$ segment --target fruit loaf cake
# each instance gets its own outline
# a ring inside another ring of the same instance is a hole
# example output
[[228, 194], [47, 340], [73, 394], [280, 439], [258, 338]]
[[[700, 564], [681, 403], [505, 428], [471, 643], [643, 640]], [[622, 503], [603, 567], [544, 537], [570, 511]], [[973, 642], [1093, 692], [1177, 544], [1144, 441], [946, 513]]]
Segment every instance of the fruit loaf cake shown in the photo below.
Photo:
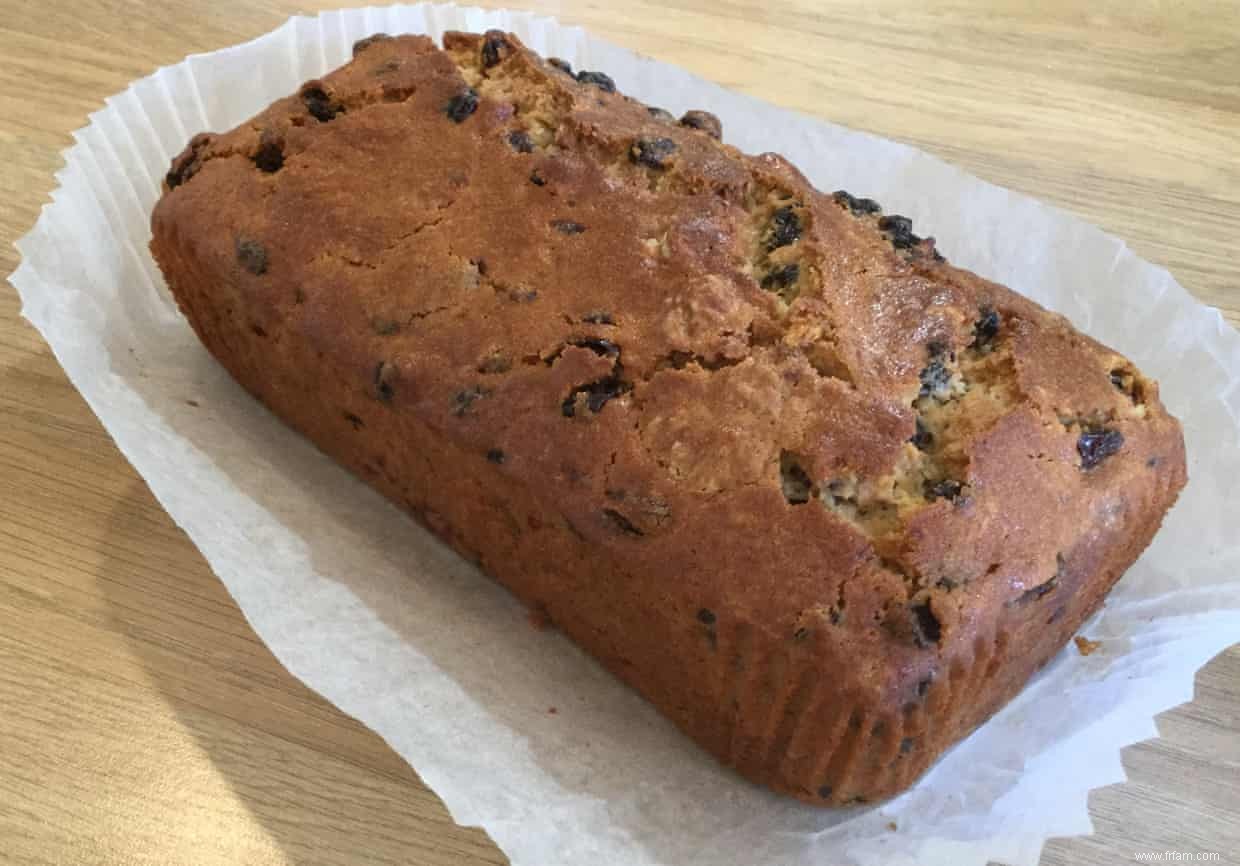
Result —
[[352, 61], [227, 133], [197, 135], [173, 162], [152, 218], [152, 250], [178, 303], [206, 347], [255, 397], [547, 617], [724, 763], [757, 782], [820, 806], [870, 801], [897, 793], [1004, 703], [1067, 642], [1150, 540], [1186, 479], [1183, 437], [1151, 382], [1122, 357], [1020, 295], [951, 265], [906, 219], [849, 192], [819, 193], [778, 154], [747, 155], [724, 143], [719, 121], [704, 111], [675, 116], [622, 95], [607, 75], [540, 58], [509, 33], [374, 38], [357, 43]]

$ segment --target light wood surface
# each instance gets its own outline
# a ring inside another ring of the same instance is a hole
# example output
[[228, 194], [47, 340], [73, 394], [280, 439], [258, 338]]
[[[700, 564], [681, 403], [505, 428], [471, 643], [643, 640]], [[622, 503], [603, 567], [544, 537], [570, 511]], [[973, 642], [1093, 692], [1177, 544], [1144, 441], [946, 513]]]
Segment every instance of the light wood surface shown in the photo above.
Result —
[[[454, 826], [435, 797], [379, 739], [290, 677], [258, 640], [218, 580], [117, 451], [38, 335], [20, 316], [16, 294], [0, 288], [0, 864], [478, 864], [507, 862], [482, 831]], [[749, 0], [631, 0], [623, 4], [515, 1], [761, 98], [920, 145], [992, 181], [1051, 200], [1126, 239], [1139, 254], [1170, 269], [1191, 292], [1240, 321], [1240, 4], [1198, 2], [791, 2], [777, 7]], [[0, 0], [0, 272], [18, 264], [10, 243], [29, 228], [52, 188], [70, 132], [107, 96], [158, 66], [259, 35], [292, 13], [339, 3], [166, 0]], [[1130, 781], [1092, 794], [1096, 837], [1049, 842], [1043, 864], [1129, 863], [1138, 851], [1219, 852], [1222, 863], [1240, 863], [1240, 648], [1232, 648], [1198, 674], [1196, 700], [1159, 718], [1161, 738], [1125, 750]]]

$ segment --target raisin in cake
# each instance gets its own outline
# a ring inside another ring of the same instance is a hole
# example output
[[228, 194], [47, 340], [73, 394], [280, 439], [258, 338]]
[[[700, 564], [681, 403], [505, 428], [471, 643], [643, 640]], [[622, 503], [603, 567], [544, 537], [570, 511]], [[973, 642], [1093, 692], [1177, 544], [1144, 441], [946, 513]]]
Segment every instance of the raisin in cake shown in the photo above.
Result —
[[722, 142], [719, 120], [704, 111], [674, 116], [619, 94], [609, 76], [538, 57], [508, 33], [448, 34], [441, 49], [424, 36], [374, 37], [357, 44], [353, 61], [224, 134], [199, 134], [173, 163], [154, 214], [152, 249], [180, 306], [208, 349], [257, 398], [549, 618], [713, 754], [749, 778], [812, 803], [835, 805], [888, 796], [908, 786], [945, 750], [1003, 705], [1069, 638], [1148, 543], [1186, 480], [1182, 434], [1150, 382], [1125, 359], [1022, 296], [950, 265], [904, 218], [848, 193], [821, 194], [779, 155], [748, 156]]

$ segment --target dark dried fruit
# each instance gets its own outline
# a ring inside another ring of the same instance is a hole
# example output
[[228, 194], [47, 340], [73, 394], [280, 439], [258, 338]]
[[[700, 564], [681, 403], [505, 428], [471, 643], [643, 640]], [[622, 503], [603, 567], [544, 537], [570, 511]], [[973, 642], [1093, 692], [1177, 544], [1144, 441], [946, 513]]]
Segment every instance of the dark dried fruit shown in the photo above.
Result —
[[536, 168], [530, 175], [530, 182], [537, 186], [544, 186], [547, 182], [545, 178], [544, 179]]
[[206, 133], [199, 133], [193, 137], [185, 149], [174, 158], [165, 177], [165, 181], [169, 189], [173, 189], [189, 180], [202, 166], [202, 153], [215, 140], [213, 135]]
[[973, 340], [970, 347], [976, 350], [983, 351], [990, 349], [999, 332], [1001, 325], [1001, 319], [999, 313], [990, 307], [981, 307], [980, 315], [973, 328]]
[[573, 235], [582, 233], [587, 229], [583, 224], [570, 220], [561, 219], [551, 220], [550, 225], [557, 231], [566, 235]]
[[881, 216], [877, 224], [879, 229], [885, 233], [895, 249], [908, 249], [914, 247], [921, 242], [921, 238], [912, 232], [912, 223], [909, 218], [899, 215]]
[[247, 271], [256, 276], [266, 273], [268, 266], [268, 257], [264, 246], [255, 240], [240, 237], [236, 240], [235, 247], [236, 257], [240, 265]]
[[956, 500], [960, 495], [963, 485], [959, 482], [949, 478], [933, 482], [926, 480], [924, 488], [924, 493], [927, 500], [932, 502], [938, 499]]
[[920, 387], [919, 397], [933, 396], [938, 399], [942, 399], [952, 380], [952, 373], [945, 365], [941, 357], [934, 357], [943, 353], [934, 351], [934, 347], [931, 347], [932, 360], [919, 374]]
[[701, 608], [696, 614], [698, 621], [705, 625], [710, 626], [715, 625], [717, 618], [714, 612], [706, 608]]
[[1094, 468], [1104, 460], [1120, 451], [1125, 441], [1122, 433], [1118, 430], [1096, 427], [1088, 427], [1082, 431], [1077, 443], [1077, 451], [1081, 458], [1081, 469], [1088, 470]]
[[394, 382], [396, 375], [396, 367], [387, 361], [382, 361], [376, 367], [373, 377], [373, 382], [377, 398], [381, 401], [387, 403], [392, 402], [395, 393]]
[[340, 114], [345, 112], [345, 107], [338, 101], [332, 99], [321, 87], [312, 85], [304, 88], [301, 93], [302, 100], [309, 114], [321, 122], [329, 122]]
[[719, 141], [722, 136], [722, 129], [720, 120], [712, 113], [700, 110], [690, 110], [683, 115], [680, 120], [680, 125], [701, 131]]
[[487, 461], [497, 465], [505, 463], [506, 455], [502, 450], [497, 448], [492, 448], [487, 451], [486, 456]]
[[595, 310], [586, 314], [582, 319], [583, 322], [601, 325], [613, 325], [615, 324], [611, 313], [603, 310]]
[[518, 130], [510, 133], [508, 137], [508, 144], [516, 151], [522, 153], [530, 153], [534, 151], [534, 144], [528, 133], [522, 130]]
[[259, 146], [253, 158], [255, 166], [265, 173], [273, 173], [280, 170], [284, 165], [283, 143], [280, 137], [265, 131], [260, 138]]
[[899, 754], [908, 754], [912, 749], [915, 741], [911, 738], [903, 738], [900, 743], [899, 748]]
[[589, 71], [583, 70], [577, 74], [576, 80], [584, 84], [593, 85], [606, 92], [611, 93], [615, 92], [616, 87], [614, 81], [607, 75], [601, 72]]
[[918, 696], [924, 698], [927, 694], [933, 682], [933, 677], [926, 677], [918, 682], [916, 689]]
[[355, 414], [350, 412], [345, 412], [343, 416], [346, 421], [348, 421], [354, 430], [360, 430], [365, 426], [363, 420]]
[[461, 123], [476, 111], [479, 104], [479, 96], [473, 88], [467, 88], [451, 98], [445, 106], [444, 111], [448, 118], [457, 123]]
[[570, 341], [570, 345], [581, 348], [587, 349], [602, 357], [618, 358], [620, 354], [620, 347], [607, 339], [590, 337], [592, 338], [581, 338]]
[[629, 151], [629, 157], [631, 161], [637, 164], [656, 169], [665, 169], [678, 148], [676, 144], [671, 138], [650, 138], [636, 140]]
[[628, 518], [615, 509], [608, 508], [603, 510], [603, 515], [617, 528], [624, 534], [635, 536], [643, 536], [644, 532], [630, 521]]
[[772, 290], [785, 289], [795, 284], [799, 278], [799, 264], [793, 263], [775, 268], [762, 277], [760, 284], [763, 289]]
[[575, 388], [562, 403], [562, 414], [566, 417], [575, 417], [578, 407], [578, 400], [582, 401], [589, 412], [598, 413], [607, 402], [631, 390], [631, 384], [613, 375]]
[[932, 445], [934, 441], [934, 436], [925, 426], [921, 418], [917, 418], [915, 422], [915, 433], [908, 441], [920, 450], [924, 451], [929, 449]]
[[786, 206], [778, 209], [772, 214], [769, 232], [765, 241], [765, 245], [768, 251], [792, 244], [800, 238], [801, 232], [801, 226], [800, 221], [792, 207]]
[[551, 66], [571, 77], [574, 75], [571, 64], [561, 58], [555, 57], [551, 57], [546, 60]]
[[809, 476], [793, 454], [783, 451], [780, 456], [781, 487], [784, 497], [789, 504], [796, 505], [804, 504], [810, 501], [813, 489], [813, 483]]
[[910, 606], [913, 622], [913, 637], [918, 646], [925, 647], [937, 643], [941, 637], [941, 625], [931, 608], [929, 600], [924, 600]]
[[465, 415], [478, 400], [484, 398], [490, 393], [490, 389], [478, 385], [459, 391], [454, 396], [452, 402], [452, 414], [458, 417]]
[[374, 44], [383, 41], [390, 40], [392, 37], [384, 33], [377, 33], [362, 39], [355, 42], [352, 48], [352, 56], [356, 57], [362, 52]]
[[673, 123], [677, 123], [675, 116], [664, 109], [653, 106], [647, 106], [647, 113], [653, 118], [664, 122]]
[[860, 216], [878, 214], [882, 212], [881, 206], [874, 200], [867, 198], [857, 198], [842, 189], [833, 193], [833, 198], [836, 203], [847, 208], [854, 216]]
[[820, 798], [824, 799], [828, 799], [832, 796], [833, 790], [832, 786], [828, 785], [823, 785], [818, 788], [817, 793]]
[[490, 68], [496, 65], [511, 52], [511, 46], [507, 41], [502, 31], [492, 30], [486, 32], [481, 51], [481, 57], [484, 68]]

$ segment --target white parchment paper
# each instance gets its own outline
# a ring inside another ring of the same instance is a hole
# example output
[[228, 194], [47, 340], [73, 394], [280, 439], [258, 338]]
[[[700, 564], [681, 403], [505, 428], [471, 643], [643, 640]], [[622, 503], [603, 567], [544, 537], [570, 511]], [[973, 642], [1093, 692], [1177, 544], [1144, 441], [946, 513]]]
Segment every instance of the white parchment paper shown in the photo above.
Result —
[[[441, 796], [459, 823], [483, 826], [517, 866], [576, 864], [640, 866], [796, 866], [1035, 863], [1045, 837], [1090, 832], [1087, 791], [1123, 779], [1119, 748], [1156, 734], [1154, 714], [1190, 699], [1197, 668], [1240, 636], [1240, 508], [1240, 335], [1186, 293], [1167, 272], [1135, 257], [1121, 242], [1048, 206], [978, 180], [915, 149], [773, 107], [537, 16], [424, 4], [299, 17], [254, 42], [186, 60], [131, 85], [77, 132], [51, 203], [19, 246], [24, 260], [10, 281], [70, 377], [168, 511], [198, 545], [256, 630], [293, 674], [382, 735]], [[1069, 647], [1004, 711], [944, 758], [911, 792], [880, 807], [844, 813], [815, 810], [761, 791], [722, 769], [560, 635], [532, 629], [520, 605], [256, 404], [209, 358], [176, 310], [147, 251], [149, 214], [170, 159], [195, 131], [227, 129], [349, 57], [352, 41], [376, 31], [426, 33], [493, 28], [514, 30], [533, 48], [612, 75], [622, 90], [675, 112], [705, 108], [722, 117], [727, 140], [748, 151], [779, 150], [823, 189], [846, 188], [914, 218], [953, 261], [1016, 288], [1123, 351], [1162, 383], [1164, 399], [1186, 426], [1191, 481], [1160, 535], [1085, 631], [1103, 646], [1088, 658]]]

